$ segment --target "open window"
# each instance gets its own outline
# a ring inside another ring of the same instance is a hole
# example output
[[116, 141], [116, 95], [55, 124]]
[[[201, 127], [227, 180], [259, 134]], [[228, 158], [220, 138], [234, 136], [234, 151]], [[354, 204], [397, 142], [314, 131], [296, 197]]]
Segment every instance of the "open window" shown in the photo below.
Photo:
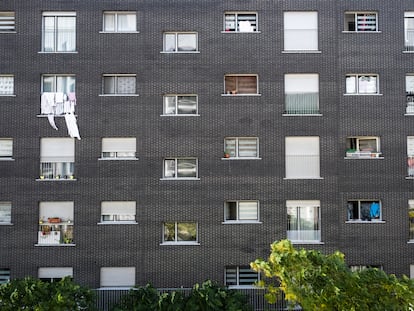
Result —
[[198, 224], [195, 222], [165, 222], [163, 225], [163, 244], [198, 244]]
[[380, 200], [373, 200], [348, 200], [347, 205], [347, 220], [355, 222], [356, 221], [377, 221], [382, 220], [382, 208]]
[[224, 15], [224, 32], [257, 32], [257, 13], [253, 12], [226, 12]]
[[122, 224], [131, 223], [136, 223], [136, 201], [102, 201], [101, 204], [101, 223], [111, 224], [116, 223]]
[[374, 32], [378, 31], [377, 13], [373, 12], [346, 12], [344, 20], [344, 31], [351, 32]]
[[321, 238], [320, 219], [320, 201], [316, 200], [286, 200], [287, 214], [287, 238], [293, 242], [308, 243], [320, 242]]
[[371, 136], [358, 136], [354, 137], [348, 137], [346, 141], [346, 158], [378, 158], [381, 156], [380, 145], [380, 138]]
[[224, 222], [226, 223], [259, 222], [259, 201], [237, 200], [235, 201], [225, 201], [224, 218]]
[[260, 274], [250, 268], [247, 264], [246, 266], [229, 266], [225, 268], [225, 285], [231, 288], [255, 288], [256, 284], [260, 279]]

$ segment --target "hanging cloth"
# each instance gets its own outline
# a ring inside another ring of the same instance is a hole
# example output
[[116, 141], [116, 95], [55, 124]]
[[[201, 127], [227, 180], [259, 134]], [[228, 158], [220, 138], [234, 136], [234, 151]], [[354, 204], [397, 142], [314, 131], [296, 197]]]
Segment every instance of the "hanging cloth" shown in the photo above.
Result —
[[49, 123], [53, 129], [58, 130], [58, 129], [55, 123], [54, 119], [54, 115], [52, 114], [48, 114], [48, 119]]
[[65, 119], [68, 130], [68, 133], [70, 137], [79, 139], [79, 140], [81, 139], [78, 128], [76, 118], [73, 113], [69, 113], [65, 114]]

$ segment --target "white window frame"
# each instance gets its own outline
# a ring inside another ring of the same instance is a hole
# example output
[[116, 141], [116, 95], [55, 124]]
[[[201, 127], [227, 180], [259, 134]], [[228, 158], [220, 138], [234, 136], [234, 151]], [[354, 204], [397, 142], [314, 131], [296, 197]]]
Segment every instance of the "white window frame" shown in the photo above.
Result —
[[284, 14], [284, 52], [297, 53], [319, 53], [318, 47], [319, 45], [319, 28], [318, 30], [319, 17], [317, 11], [286, 11]]
[[[226, 137], [224, 140], [224, 159], [260, 159], [259, 154], [259, 138], [257, 137]], [[247, 142], [249, 146], [255, 144], [255, 148], [256, 156], [242, 156], [243, 150], [241, 149], [244, 145], [240, 142], [244, 142], [242, 141]], [[233, 148], [230, 148], [230, 144], [233, 140], [234, 141], [234, 150], [232, 150]]]
[[[168, 221], [163, 223], [162, 234], [162, 244], [160, 245], [199, 245], [199, 234], [198, 223], [193, 221]], [[188, 224], [195, 225], [196, 234], [195, 239], [196, 240], [180, 240], [179, 237], [179, 232], [178, 228], [180, 224]], [[166, 227], [168, 223], [169, 225], [174, 224], [174, 230], [172, 240], [171, 240], [167, 238], [166, 240], [166, 236], [168, 233]]]
[[136, 153], [136, 137], [103, 137], [102, 140], [102, 149], [101, 156], [100, 160], [137, 160]]
[[13, 159], [13, 139], [11, 138], [0, 138], [0, 161], [14, 160]]
[[[136, 201], [101, 201], [101, 219], [99, 224], [136, 224]], [[105, 219], [109, 217], [111, 219]]]
[[[224, 284], [229, 288], [236, 288], [234, 289], [241, 288], [247, 288], [245, 289], [252, 288], [257, 288], [256, 282], [260, 281], [261, 278], [259, 273], [251, 269], [248, 265], [244, 266], [240, 265], [241, 266], [229, 266], [225, 267], [224, 276]], [[250, 279], [253, 275], [255, 276], [254, 281], [247, 285], [241, 284], [243, 279], [242, 275], [247, 275]], [[234, 279], [235, 276], [235, 283], [237, 284], [231, 284], [230, 280]], [[228, 276], [230, 275], [234, 277], [232, 279]]]
[[[377, 199], [348, 199], [346, 203], [347, 212], [346, 219], [346, 223], [373, 223], [384, 222], [382, 218], [383, 214], [383, 208], [381, 200]], [[361, 209], [365, 206], [368, 207], [367, 204], [370, 204], [369, 210], [364, 211]], [[374, 203], [378, 204], [374, 207], [377, 208], [378, 205], [378, 210], [372, 210], [372, 204]], [[358, 218], [353, 218], [354, 212], [358, 212], [357, 213]], [[364, 206], [361, 204], [365, 204]], [[368, 214], [365, 213], [370, 213]]]
[[[136, 74], [103, 74], [102, 77], [102, 92], [101, 96], [137, 96], [137, 87]], [[135, 87], [134, 93], [128, 93], [120, 92], [119, 89], [119, 84], [118, 82], [119, 78], [125, 78], [123, 77], [130, 78], [134, 78], [135, 83], [134, 87]], [[111, 93], [107, 92], [105, 85], [105, 79], [106, 79], [109, 78], [113, 79], [114, 83], [113, 87], [115, 92]]]
[[[136, 11], [104, 11], [103, 14], [103, 18], [102, 33], [138, 33], [137, 28], [137, 16]], [[133, 16], [134, 18], [134, 29], [122, 30], [118, 29], [120, 28], [118, 23], [119, 21], [119, 16]], [[112, 30], [108, 30], [107, 28], [106, 21], [106, 17], [108, 17], [109, 16], [113, 16], [114, 22], [114, 29]]]
[[[260, 95], [259, 90], [259, 78], [257, 74], [225, 74], [224, 77], [224, 94], [222, 95], [241, 96], [256, 96]], [[239, 88], [240, 80], [244, 78], [254, 78], [256, 83], [256, 92], [254, 93], [248, 93], [243, 90], [243, 88]], [[235, 79], [235, 89], [232, 89], [227, 81], [225, 80], [230, 79]]]
[[[379, 32], [378, 27], [378, 16], [377, 12], [369, 11], [362, 11], [354, 12], [350, 11], [352, 12], [345, 12], [344, 17], [344, 32], [349, 32], [353, 33], [355, 32], [362, 33], [366, 33]], [[374, 29], [367, 30], [363, 30], [366, 29], [372, 28], [372, 26], [365, 24], [361, 24], [361, 27], [358, 22], [359, 21], [359, 17], [363, 18], [368, 16], [375, 16], [375, 20]], [[353, 21], [354, 30], [349, 30], [349, 23]]]
[[0, 285], [3, 284], [4, 284], [9, 282], [11, 278], [10, 277], [10, 269], [8, 268], [0, 268]]
[[39, 180], [53, 180], [57, 181], [68, 180], [75, 180], [74, 172], [75, 156], [75, 147], [74, 138], [53, 137], [55, 138], [46, 137], [48, 138], [41, 138], [40, 143], [40, 176]]
[[[228, 32], [233, 33], [255, 33], [259, 32], [258, 29], [258, 16], [257, 12], [230, 11], [224, 13], [224, 28], [223, 32], [228, 33]], [[242, 16], [255, 16], [251, 19], [242, 18]], [[234, 18], [234, 20], [230, 20], [229, 16]], [[252, 26], [252, 20], [255, 23]], [[230, 24], [234, 24], [233, 26]]]
[[[379, 75], [377, 74], [370, 74], [366, 73], [368, 74], [347, 74], [345, 80], [345, 94], [348, 95], [380, 95], [379, 86]], [[364, 79], [365, 78], [375, 78], [375, 91], [368, 91], [366, 86], [365, 89], [361, 87], [362, 79]]]
[[414, 52], [414, 11], [408, 11], [404, 12], [404, 38], [405, 52]]
[[[195, 94], [167, 94], [163, 95], [163, 116], [198, 116], [198, 96]], [[194, 113], [179, 113], [180, 107], [179, 101], [180, 97], [194, 97], [195, 101], [196, 108]], [[174, 98], [175, 104], [173, 108], [172, 107], [167, 104], [169, 104], [168, 100], [171, 98]]]
[[[163, 53], [199, 53], [198, 42], [198, 33], [196, 32], [190, 32], [192, 31], [187, 32], [183, 31], [185, 32], [164, 32], [163, 35]], [[193, 50], [178, 50], [180, 49], [179, 44], [179, 36], [182, 35], [194, 35], [195, 37], [195, 49]], [[171, 49], [167, 47], [167, 36], [169, 36], [170, 35], [174, 35], [175, 37], [175, 44], [173, 48]]]
[[[369, 159], [382, 158], [380, 139], [380, 137], [374, 136], [352, 136], [347, 138], [347, 145], [346, 158], [357, 159]], [[363, 144], [364, 141], [371, 141], [375, 139], [375, 148], [361, 148], [361, 143]], [[355, 148], [352, 147], [355, 145]], [[375, 150], [368, 150], [373, 149]]]
[[285, 139], [285, 179], [321, 179], [320, 164], [320, 137], [316, 136], [287, 136]]
[[14, 75], [8, 74], [0, 74], [0, 96], [15, 96], [14, 83]]
[[[260, 223], [260, 216], [259, 212], [260, 210], [259, 205], [259, 201], [255, 200], [229, 200], [224, 203], [224, 220], [223, 224], [230, 224], [239, 223], [243, 224], [250, 223]], [[255, 205], [256, 211], [256, 218], [251, 217], [247, 217], [241, 216], [243, 213], [244, 205]], [[231, 214], [235, 214], [235, 217], [232, 217]]]
[[[174, 157], [170, 157], [163, 159], [163, 178], [161, 179], [174, 180], [198, 180], [198, 158], [192, 157], [180, 157], [172, 158]], [[178, 166], [178, 162], [182, 161], [186, 161], [184, 160], [195, 160], [195, 168], [196, 176], [184, 177], [177, 176], [181, 173], [180, 172]], [[165, 161], [174, 161], [174, 171], [170, 177], [171, 174], [166, 172], [170, 171], [166, 169], [168, 163]]]
[[8, 201], [0, 201], [0, 225], [8, 225], [12, 224], [11, 219], [12, 221], [11, 216], [12, 202]]
[[111, 289], [111, 288], [118, 289], [129, 289], [135, 286], [136, 280], [136, 267], [101, 267], [100, 272], [100, 288]]
[[[76, 53], [77, 49], [77, 28], [76, 30], [77, 19], [76, 12], [57, 12], [42, 12], [42, 40], [41, 53]], [[75, 21], [75, 29], [70, 30], [74, 32], [74, 38], [72, 38], [74, 46], [73, 49], [65, 50], [59, 50], [58, 44], [59, 42], [59, 38], [61, 38], [60, 34], [58, 27], [58, 18], [67, 18], [69, 17], [74, 17]], [[45, 27], [45, 19], [50, 17], [54, 17], [53, 35], [52, 36], [53, 46], [52, 50], [46, 50]]]
[[38, 270], [38, 278], [43, 281], [52, 283], [57, 282], [66, 277], [73, 279], [73, 267], [39, 267]]
[[0, 34], [3, 33], [14, 33], [16, 32], [15, 25], [15, 12], [13, 11], [0, 11]]
[[[292, 241], [292, 243], [304, 244], [321, 243], [321, 206], [319, 200], [286, 200], [287, 216], [287, 238]], [[296, 228], [290, 230], [290, 226], [295, 223], [289, 221], [289, 209], [291, 209], [295, 212], [296, 218]], [[310, 223], [311, 214], [313, 214], [313, 221], [312, 225], [318, 228], [312, 230], [304, 228], [305, 226], [306, 228], [305, 219]]]

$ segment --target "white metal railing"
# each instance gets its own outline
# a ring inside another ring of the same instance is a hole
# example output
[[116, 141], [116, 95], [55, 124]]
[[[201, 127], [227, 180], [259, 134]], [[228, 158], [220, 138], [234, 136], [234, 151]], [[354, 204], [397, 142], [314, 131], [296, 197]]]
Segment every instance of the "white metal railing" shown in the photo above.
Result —
[[414, 29], [406, 29], [405, 32], [405, 51], [414, 51]]
[[72, 162], [44, 162], [40, 163], [40, 179], [74, 179], [74, 163]]
[[285, 94], [285, 114], [319, 114], [319, 93], [298, 93], [294, 94]]

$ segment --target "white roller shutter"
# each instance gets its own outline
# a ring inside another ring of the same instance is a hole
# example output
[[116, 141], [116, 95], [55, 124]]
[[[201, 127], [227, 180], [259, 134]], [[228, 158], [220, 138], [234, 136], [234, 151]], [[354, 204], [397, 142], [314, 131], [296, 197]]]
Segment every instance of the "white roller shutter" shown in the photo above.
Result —
[[73, 138], [42, 138], [40, 144], [40, 158], [41, 162], [75, 162], [75, 144]]
[[120, 215], [136, 215], [136, 202], [134, 201], [105, 201], [101, 203], [101, 214], [104, 215], [111, 215], [115, 214]]
[[319, 137], [286, 137], [285, 143], [286, 165], [286, 178], [295, 178], [299, 179], [314, 178], [320, 178], [320, 172]]
[[136, 152], [136, 138], [103, 138], [102, 141], [102, 152]]
[[67, 276], [72, 277], [73, 277], [73, 268], [71, 267], [40, 267], [38, 270], [38, 278], [62, 278]]
[[39, 217], [44, 219], [46, 222], [48, 218], [57, 217], [61, 218], [63, 221], [72, 220], [73, 222], [74, 216], [74, 203], [71, 201], [51, 201], [47, 202], [40, 202], [39, 205]]
[[133, 287], [135, 284], [135, 267], [102, 267], [100, 277], [100, 287]]
[[318, 50], [318, 12], [284, 12], [284, 50]]

